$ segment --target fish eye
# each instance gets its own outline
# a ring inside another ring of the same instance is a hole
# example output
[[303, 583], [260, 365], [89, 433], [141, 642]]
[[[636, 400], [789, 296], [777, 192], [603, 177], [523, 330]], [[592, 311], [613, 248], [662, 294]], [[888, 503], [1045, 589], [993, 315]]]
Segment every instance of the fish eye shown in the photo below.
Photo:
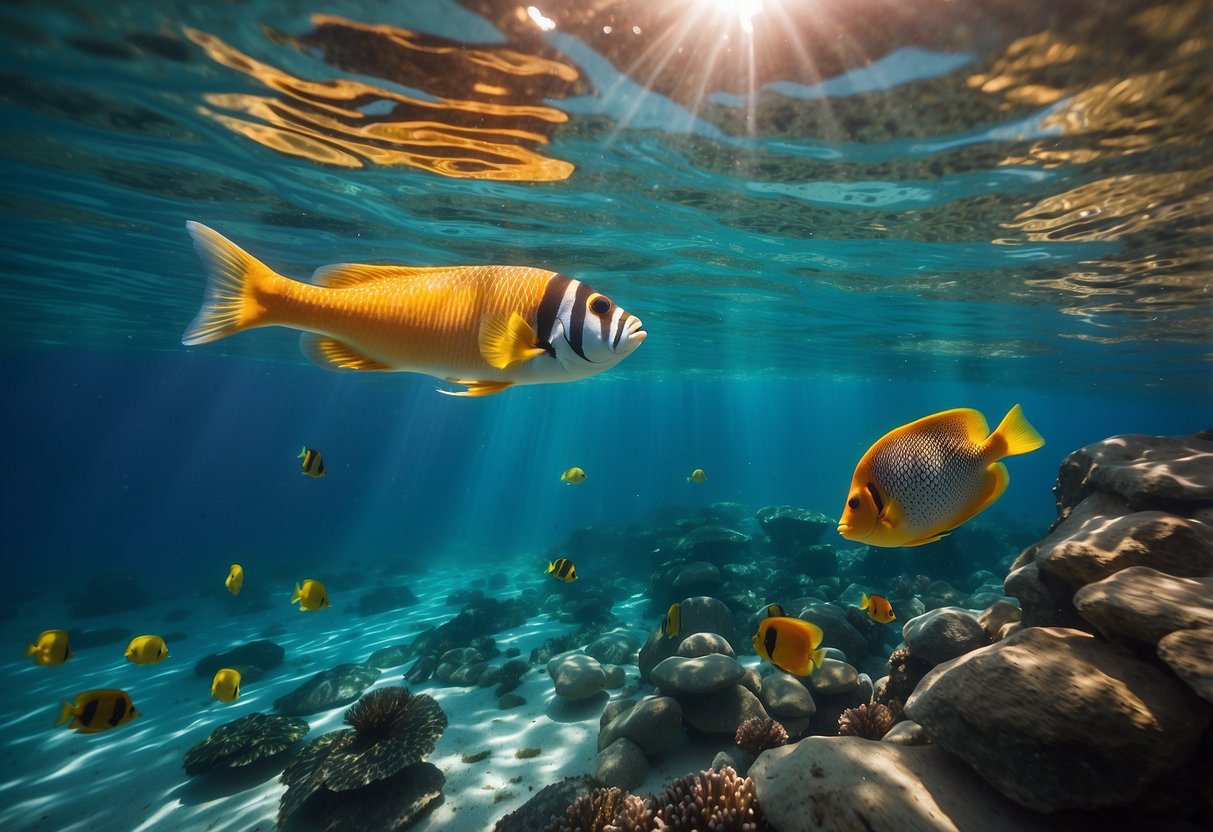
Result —
[[607, 314], [612, 309], [612, 303], [606, 296], [599, 294], [594, 294], [588, 299], [587, 304], [588, 309], [594, 314], [599, 316]]
[[858, 496], [856, 496], [849, 499], [847, 505], [852, 510], [857, 510], [860, 508], [861, 502]]

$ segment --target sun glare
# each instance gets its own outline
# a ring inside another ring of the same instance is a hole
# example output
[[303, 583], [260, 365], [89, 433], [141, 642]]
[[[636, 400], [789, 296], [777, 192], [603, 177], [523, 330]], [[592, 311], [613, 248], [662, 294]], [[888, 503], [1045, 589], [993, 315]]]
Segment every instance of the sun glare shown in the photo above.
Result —
[[735, 17], [738, 21], [743, 31], [749, 34], [753, 34], [753, 19], [764, 11], [764, 0], [713, 0], [718, 12]]

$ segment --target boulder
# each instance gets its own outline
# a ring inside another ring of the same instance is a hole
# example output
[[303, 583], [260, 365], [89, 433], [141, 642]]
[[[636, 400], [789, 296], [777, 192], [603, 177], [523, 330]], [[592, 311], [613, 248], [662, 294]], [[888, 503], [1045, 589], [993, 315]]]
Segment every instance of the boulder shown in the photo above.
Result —
[[919, 684], [906, 705], [905, 714], [924, 727], [936, 745], [964, 760], [1004, 795], [1026, 807], [1045, 812], [1071, 808], [1088, 810], [1127, 804], [1143, 793], [1155, 780], [1187, 763], [1209, 719], [1209, 709], [1184, 687], [1153, 666], [1137, 660], [1129, 651], [1077, 630], [1033, 627], [935, 668]]
[[629, 791], [640, 785], [647, 775], [649, 767], [643, 752], [629, 739], [621, 737], [598, 753], [595, 770], [595, 778], [605, 786], [618, 788]]
[[913, 746], [926, 745], [930, 743], [930, 738], [921, 725], [910, 720], [902, 720], [894, 725], [883, 737], [881, 741], [900, 745]]
[[764, 677], [758, 696], [766, 711], [775, 719], [808, 717], [815, 713], [816, 707], [811, 694], [798, 678], [782, 671], [777, 670]]
[[1203, 523], [1161, 511], [1141, 511], [1121, 516], [1093, 515], [1081, 523], [1066, 522], [1064, 537], [1054, 532], [1040, 547], [1035, 557], [1037, 566], [1076, 587], [1095, 582], [1130, 566], [1147, 566], [1169, 574], [1187, 577], [1206, 575], [1213, 572], [1213, 529]]
[[730, 657], [735, 657], [735, 652], [727, 640], [715, 633], [694, 633], [681, 641], [675, 655], [687, 658], [695, 658], [713, 654], [720, 654]]
[[742, 722], [752, 717], [768, 717], [758, 698], [748, 689], [739, 685], [708, 694], [684, 696], [680, 698], [684, 723], [694, 729], [706, 734], [722, 734], [733, 736]]
[[264, 671], [270, 670], [281, 664], [284, 658], [285, 652], [281, 646], [269, 640], [260, 640], [245, 644], [228, 651], [205, 656], [196, 663], [194, 670], [197, 675], [210, 679], [220, 668], [242, 666], [255, 666]]
[[1157, 644], [1157, 651], [1159, 655], [1183, 681], [1187, 683], [1196, 693], [1208, 702], [1213, 703], [1213, 627], [1202, 627], [1197, 629], [1180, 630], [1163, 637]]
[[757, 520], [771, 542], [772, 546], [781, 552], [791, 553], [799, 548], [818, 543], [822, 534], [827, 531], [835, 531], [838, 522], [820, 512], [784, 505], [760, 508], [756, 514]]
[[682, 594], [699, 593], [712, 591], [722, 583], [720, 569], [714, 564], [704, 561], [694, 561], [683, 567], [673, 581], [672, 588], [677, 592]]
[[1094, 491], [1116, 494], [1134, 507], [1156, 506], [1161, 503], [1213, 503], [1213, 441], [1195, 436], [1164, 437], [1133, 434], [1112, 437], [1089, 445], [1070, 454], [1061, 465], [1055, 490], [1060, 515]]
[[744, 559], [751, 539], [748, 535], [723, 526], [707, 525], [692, 529], [676, 541], [672, 551], [683, 557], [711, 563], [717, 565]]
[[1010, 634], [1006, 629], [1008, 625], [1018, 622], [1022, 619], [1022, 610], [1017, 606], [1005, 600], [996, 600], [985, 609], [978, 617], [979, 622], [991, 642], [1000, 640]]
[[602, 751], [622, 736], [628, 738], [646, 755], [658, 755], [674, 738], [681, 726], [682, 709], [677, 700], [668, 696], [647, 696], [609, 721], [600, 731], [597, 748]]
[[555, 691], [560, 697], [569, 700], [580, 700], [592, 697], [604, 689], [606, 681], [606, 674], [601, 664], [595, 659], [582, 653], [567, 653], [552, 658], [547, 665], [547, 669], [553, 680]]
[[699, 694], [712, 692], [736, 685], [746, 672], [744, 667], [733, 657], [714, 653], [696, 658], [671, 657], [664, 660], [654, 667], [649, 677], [651, 682], [665, 692]]
[[347, 705], [357, 700], [366, 689], [378, 679], [381, 670], [357, 664], [341, 664], [331, 669], [317, 673], [293, 691], [275, 700], [273, 706], [276, 711], [288, 716], [305, 716]]
[[845, 610], [833, 604], [812, 597], [796, 599], [783, 605], [788, 615], [801, 618], [817, 625], [823, 632], [822, 646], [836, 648], [844, 653], [848, 661], [858, 662], [868, 653], [868, 645], [866, 639], [849, 621]]
[[1102, 635], [1112, 640], [1127, 638], [1153, 645], [1166, 635], [1177, 630], [1199, 627], [1213, 627], [1213, 576], [1194, 579], [1175, 577], [1147, 567], [1136, 566], [1127, 568], [1099, 581], [1083, 587], [1074, 595], [1073, 601], [1079, 613], [1099, 630]]
[[948, 661], [989, 643], [989, 637], [975, 615], [958, 607], [941, 607], [927, 612], [904, 623], [902, 636], [911, 654], [937, 664]]
[[855, 690], [859, 680], [859, 674], [856, 668], [847, 663], [830, 658], [826, 658], [820, 667], [813, 672], [808, 681], [813, 693], [822, 696], [831, 696], [850, 693]]
[[638, 650], [641, 646], [638, 637], [629, 631], [620, 629], [603, 634], [589, 643], [585, 649], [585, 653], [603, 664], [635, 664]]

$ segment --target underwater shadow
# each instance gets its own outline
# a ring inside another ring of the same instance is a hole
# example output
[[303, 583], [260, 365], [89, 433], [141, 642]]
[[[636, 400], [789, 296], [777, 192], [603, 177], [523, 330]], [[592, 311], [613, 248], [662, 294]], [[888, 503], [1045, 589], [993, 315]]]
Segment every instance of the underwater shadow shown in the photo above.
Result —
[[300, 748], [295, 747], [239, 768], [224, 768], [193, 777], [176, 795], [183, 804], [192, 806], [208, 802], [262, 786], [268, 781], [278, 777]]

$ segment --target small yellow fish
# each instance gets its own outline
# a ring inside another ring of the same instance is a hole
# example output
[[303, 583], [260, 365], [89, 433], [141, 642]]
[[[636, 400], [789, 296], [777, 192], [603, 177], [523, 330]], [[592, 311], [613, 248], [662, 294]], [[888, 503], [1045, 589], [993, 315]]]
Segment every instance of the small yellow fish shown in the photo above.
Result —
[[125, 724], [141, 714], [133, 706], [130, 696], [126, 691], [114, 689], [87, 690], [77, 695], [75, 703], [63, 701], [56, 726], [64, 725], [70, 721], [69, 728], [81, 733], [99, 733]]
[[705, 470], [698, 468], [693, 470], [691, 474], [687, 477], [687, 481], [694, 483], [701, 484], [707, 482], [707, 476]]
[[570, 485], [575, 485], [583, 482], [588, 478], [586, 473], [581, 467], [571, 467], [561, 475], [561, 481]]
[[568, 382], [595, 375], [621, 362], [647, 337], [640, 320], [582, 282], [542, 269], [514, 266], [415, 267], [411, 266], [339, 264], [321, 267], [308, 284], [279, 275], [212, 229], [193, 221], [186, 226], [209, 274], [203, 306], [182, 337], [184, 345], [204, 344], [254, 327], [283, 326], [304, 331], [300, 344], [307, 358], [326, 369], [424, 373], [466, 387], [450, 395], [481, 396], [496, 393], [512, 385]]
[[239, 564], [232, 564], [228, 575], [225, 581], [225, 585], [231, 595], [236, 596], [241, 592], [244, 581], [244, 572], [243, 567]]
[[325, 587], [319, 580], [307, 579], [297, 584], [291, 599], [291, 603], [299, 602], [301, 611], [313, 611], [328, 608], [330, 604]]
[[820, 646], [823, 636], [822, 630], [816, 625], [798, 618], [784, 617], [769, 617], [762, 621], [752, 639], [754, 649], [761, 658], [792, 674], [799, 676], [809, 676], [815, 669], [820, 667], [825, 657], [825, 652]]
[[26, 656], [34, 658], [35, 664], [42, 666], [53, 666], [60, 665], [74, 656], [70, 649], [68, 635], [65, 630], [48, 630], [41, 633], [33, 643], [26, 644]]
[[325, 464], [323, 456], [320, 452], [304, 446], [299, 454], [297, 458], [302, 459], [301, 468], [302, 473], [313, 478], [323, 478], [326, 474]]
[[897, 619], [889, 601], [882, 596], [875, 594], [869, 595], [865, 593], [861, 597], [860, 610], [867, 610], [870, 618], [877, 623], [887, 624]]
[[239, 698], [240, 694], [241, 675], [239, 671], [231, 668], [224, 668], [217, 671], [213, 678], [211, 693], [212, 698], [224, 702], [232, 702]]
[[578, 578], [574, 564], [566, 558], [560, 558], [555, 561], [549, 563], [546, 574], [551, 574], [556, 579], [565, 582], [570, 582], [574, 581]]
[[976, 410], [961, 408], [934, 414], [893, 430], [876, 442], [862, 457], [855, 470], [848, 497], [837, 531], [845, 538], [881, 547], [917, 546], [936, 541], [995, 502], [1009, 485], [1009, 475], [1000, 458], [1027, 453], [1045, 444], [1016, 403], [993, 433], [989, 433], [985, 418]]
[[166, 643], [162, 637], [154, 635], [144, 635], [133, 638], [125, 652], [125, 657], [135, 665], [146, 665], [155, 664], [167, 658], [169, 654]]
[[662, 634], [664, 638], [673, 638], [679, 635], [681, 630], [681, 610], [679, 602], [674, 602], [670, 606], [666, 616], [663, 620], [661, 627]]
[[765, 608], [764, 613], [765, 617], [785, 617], [786, 615], [785, 611], [781, 604], [777, 603], [771, 603]]

